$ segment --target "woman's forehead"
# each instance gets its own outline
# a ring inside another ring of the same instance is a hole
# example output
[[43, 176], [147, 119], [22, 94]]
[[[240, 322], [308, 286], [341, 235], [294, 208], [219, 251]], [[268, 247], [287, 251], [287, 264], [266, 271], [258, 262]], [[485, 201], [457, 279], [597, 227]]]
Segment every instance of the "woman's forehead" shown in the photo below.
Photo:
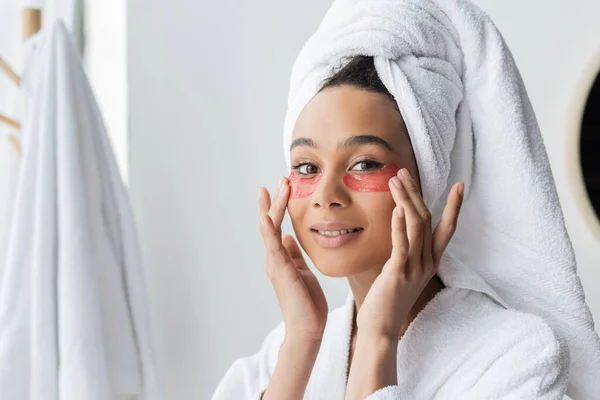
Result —
[[385, 95], [344, 85], [339, 87], [328, 88], [315, 95], [302, 111], [296, 122], [292, 136], [292, 142], [298, 139], [309, 139], [318, 147], [338, 147], [340, 143], [350, 140], [355, 136], [372, 136], [379, 137], [396, 149], [402, 146], [405, 127], [400, 114], [389, 99]]

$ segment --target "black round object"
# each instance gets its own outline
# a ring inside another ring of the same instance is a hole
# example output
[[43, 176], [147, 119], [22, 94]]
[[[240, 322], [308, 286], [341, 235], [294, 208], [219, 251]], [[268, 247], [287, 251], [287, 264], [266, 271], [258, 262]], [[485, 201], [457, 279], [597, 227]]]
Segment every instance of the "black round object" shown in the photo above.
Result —
[[587, 192], [597, 217], [600, 221], [600, 72], [595, 80], [588, 97], [585, 108], [581, 126], [581, 137], [580, 144], [581, 166], [584, 180]]

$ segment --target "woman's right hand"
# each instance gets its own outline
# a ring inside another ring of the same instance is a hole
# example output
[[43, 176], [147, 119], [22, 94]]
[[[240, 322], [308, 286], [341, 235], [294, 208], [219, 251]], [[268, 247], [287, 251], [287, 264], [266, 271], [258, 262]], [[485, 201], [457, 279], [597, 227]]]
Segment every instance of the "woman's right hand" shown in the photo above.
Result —
[[287, 178], [283, 177], [272, 202], [267, 188], [259, 187], [260, 221], [260, 230], [266, 249], [265, 270], [273, 286], [282, 312], [285, 325], [286, 339], [296, 341], [320, 342], [324, 333], [328, 310], [328, 306], [322, 289], [316, 277], [308, 267], [303, 257], [299, 246], [295, 238], [290, 235], [286, 235], [282, 238], [281, 226], [287, 207], [290, 189]]

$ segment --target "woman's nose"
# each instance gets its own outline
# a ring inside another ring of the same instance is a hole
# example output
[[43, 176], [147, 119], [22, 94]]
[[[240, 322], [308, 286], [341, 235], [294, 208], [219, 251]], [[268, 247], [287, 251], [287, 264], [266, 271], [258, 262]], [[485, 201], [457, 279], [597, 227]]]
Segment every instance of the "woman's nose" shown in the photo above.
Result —
[[349, 205], [350, 199], [349, 201], [348, 189], [343, 185], [342, 175], [331, 173], [333, 174], [324, 174], [321, 178], [315, 191], [312, 196], [313, 207], [321, 207], [328, 208], [334, 206], [341, 206], [345, 207]]

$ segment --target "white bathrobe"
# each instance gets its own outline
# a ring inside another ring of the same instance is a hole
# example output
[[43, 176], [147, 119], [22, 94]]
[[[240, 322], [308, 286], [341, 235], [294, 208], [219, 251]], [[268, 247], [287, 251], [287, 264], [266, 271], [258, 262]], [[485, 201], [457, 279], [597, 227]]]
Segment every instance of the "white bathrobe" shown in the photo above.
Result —
[[[434, 297], [417, 316], [398, 343], [397, 360], [398, 385], [381, 389], [370, 395], [367, 400], [420, 399], [562, 399], [568, 385], [569, 350], [567, 344], [540, 317], [505, 308], [484, 293], [460, 288], [445, 288]], [[344, 305], [329, 313], [323, 340], [303, 398], [307, 400], [344, 400], [347, 379], [349, 347], [353, 323], [354, 299], [351, 291]], [[216, 389], [212, 400], [226, 400], [259, 399], [268, 384], [275, 368], [279, 350], [285, 335], [285, 327], [283, 322], [269, 333], [259, 351], [250, 356], [237, 359], [229, 368]]]

